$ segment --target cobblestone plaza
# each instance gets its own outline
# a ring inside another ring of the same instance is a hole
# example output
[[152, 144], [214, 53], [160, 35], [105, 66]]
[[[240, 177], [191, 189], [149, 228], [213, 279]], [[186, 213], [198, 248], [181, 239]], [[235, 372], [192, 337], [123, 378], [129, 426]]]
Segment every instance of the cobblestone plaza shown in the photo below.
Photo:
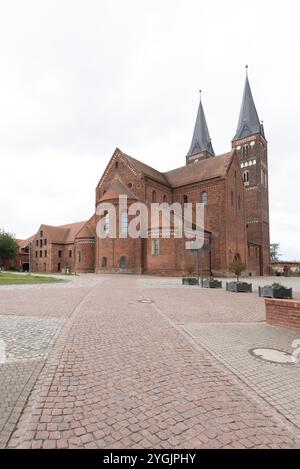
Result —
[[[254, 347], [268, 347], [291, 353], [293, 341], [300, 338], [296, 331], [267, 325], [265, 321], [264, 301], [257, 294], [258, 279], [253, 279], [254, 290], [253, 294], [235, 294], [180, 285], [180, 279], [144, 277], [125, 275], [90, 275], [74, 276], [63, 284], [0, 286], [0, 339], [5, 343], [6, 361], [0, 364], [0, 448], [300, 448], [300, 407], [297, 398], [300, 393], [299, 365], [274, 364], [261, 360], [250, 353]], [[288, 279], [296, 299], [300, 299], [300, 279]]]

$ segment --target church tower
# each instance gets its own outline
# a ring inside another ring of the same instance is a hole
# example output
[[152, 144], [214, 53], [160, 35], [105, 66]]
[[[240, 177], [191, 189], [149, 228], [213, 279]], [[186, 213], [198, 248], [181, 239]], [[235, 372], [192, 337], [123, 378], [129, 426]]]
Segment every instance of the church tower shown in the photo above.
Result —
[[268, 149], [263, 126], [259, 119], [252, 94], [247, 71], [243, 97], [238, 124], [237, 130], [232, 142], [232, 148], [236, 149], [238, 156], [245, 188], [245, 205], [248, 247], [248, 258], [247, 262], [248, 270], [252, 272], [256, 275], [268, 275], [270, 272], [270, 247], [269, 224], [269, 200], [268, 177]]
[[201, 98], [201, 90], [200, 92], [200, 100], [194, 131], [192, 140], [190, 148], [186, 156], [186, 164], [192, 163], [215, 156], [210, 137]]

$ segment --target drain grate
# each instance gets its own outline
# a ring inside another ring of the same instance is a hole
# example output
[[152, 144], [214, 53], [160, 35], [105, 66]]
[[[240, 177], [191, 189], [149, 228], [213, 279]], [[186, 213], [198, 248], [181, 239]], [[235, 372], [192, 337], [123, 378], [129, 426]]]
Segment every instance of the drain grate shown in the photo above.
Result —
[[264, 361], [272, 363], [288, 365], [295, 364], [295, 361], [292, 355], [289, 353], [281, 350], [269, 348], [255, 348], [255, 349], [248, 350], [250, 354]]

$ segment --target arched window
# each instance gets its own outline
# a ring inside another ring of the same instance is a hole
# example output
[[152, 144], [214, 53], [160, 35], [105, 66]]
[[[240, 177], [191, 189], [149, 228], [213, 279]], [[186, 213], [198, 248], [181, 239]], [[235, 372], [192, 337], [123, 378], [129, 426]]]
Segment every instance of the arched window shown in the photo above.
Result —
[[158, 239], [153, 239], [152, 242], [152, 255], [156, 256], [160, 254], [160, 240]]
[[128, 231], [128, 213], [126, 212], [122, 212], [121, 217], [121, 234], [123, 235], [127, 235]]
[[244, 158], [248, 157], [249, 153], [249, 145], [247, 144], [248, 145], [244, 145], [243, 148], [243, 157], [246, 157]]
[[115, 163], [115, 167], [117, 170], [118, 166], [118, 161], [116, 161]]
[[207, 193], [207, 192], [203, 192], [202, 195], [202, 203], [204, 206], [205, 208], [207, 205], [208, 200]]
[[242, 197], [238, 196], [238, 208], [240, 211], [241, 207], [241, 198]]
[[188, 197], [185, 193], [185, 195], [183, 195], [183, 203], [186, 204], [188, 203]]
[[105, 211], [104, 214], [104, 219], [103, 230], [105, 235], [108, 235], [109, 233], [109, 215], [108, 211]]
[[156, 191], [154, 189], [152, 192], [152, 203], [156, 203], [156, 197], [157, 199], [156, 195]]
[[167, 197], [165, 194], [163, 197], [163, 202], [166, 203], [167, 201]]
[[249, 171], [245, 171], [243, 174], [243, 181], [244, 183], [248, 183], [249, 181]]
[[107, 266], [107, 258], [106, 257], [102, 257], [101, 266], [102, 268], [106, 268]]
[[121, 269], [125, 269], [127, 265], [127, 261], [126, 256], [121, 256], [120, 259], [120, 267]]

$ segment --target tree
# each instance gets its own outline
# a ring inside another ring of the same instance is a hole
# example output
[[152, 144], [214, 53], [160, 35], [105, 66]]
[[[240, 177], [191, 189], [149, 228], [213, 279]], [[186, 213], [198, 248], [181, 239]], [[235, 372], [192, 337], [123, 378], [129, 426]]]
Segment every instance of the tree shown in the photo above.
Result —
[[278, 262], [279, 260], [280, 254], [279, 249], [280, 251], [280, 244], [278, 243], [273, 243], [271, 244], [270, 245], [270, 257], [271, 263]]
[[235, 274], [237, 279], [238, 284], [239, 283], [239, 279], [242, 272], [244, 272], [247, 268], [246, 264], [242, 262], [239, 254], [238, 253], [234, 256], [234, 260], [230, 263], [229, 267], [229, 271]]
[[13, 234], [10, 233], [0, 229], [0, 265], [5, 263], [3, 262], [14, 259], [17, 256], [19, 248], [18, 244]]

